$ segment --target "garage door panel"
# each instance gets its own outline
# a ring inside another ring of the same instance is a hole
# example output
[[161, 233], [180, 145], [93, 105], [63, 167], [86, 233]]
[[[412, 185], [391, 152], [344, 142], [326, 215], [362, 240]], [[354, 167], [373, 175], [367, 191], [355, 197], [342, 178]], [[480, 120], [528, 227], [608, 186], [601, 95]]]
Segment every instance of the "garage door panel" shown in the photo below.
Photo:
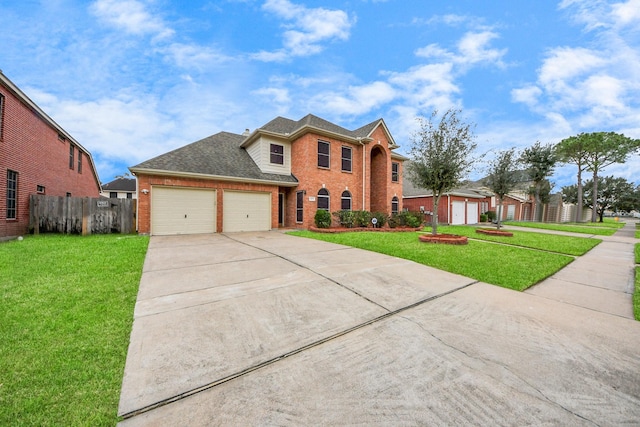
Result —
[[453, 201], [451, 205], [452, 205], [452, 219], [451, 224], [454, 225], [465, 224], [465, 203], [463, 202]]
[[251, 192], [225, 191], [223, 195], [223, 232], [229, 232], [252, 231], [267, 231], [271, 229], [272, 208], [271, 203], [271, 193], [259, 192]]
[[153, 187], [152, 192], [152, 235], [159, 235], [212, 233], [216, 232], [216, 190], [160, 187]]
[[474, 202], [468, 202], [467, 205], [467, 224], [477, 224], [478, 222], [479, 217], [478, 210], [478, 203]]

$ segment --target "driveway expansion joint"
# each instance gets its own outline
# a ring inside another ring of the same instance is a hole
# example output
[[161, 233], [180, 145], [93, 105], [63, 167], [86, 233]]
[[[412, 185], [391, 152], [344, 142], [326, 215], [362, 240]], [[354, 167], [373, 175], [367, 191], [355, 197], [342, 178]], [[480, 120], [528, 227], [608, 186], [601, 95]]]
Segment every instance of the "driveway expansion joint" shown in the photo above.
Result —
[[319, 346], [356, 331], [389, 318], [396, 315], [424, 304], [467, 288], [480, 282], [476, 280], [454, 289], [435, 295], [426, 298], [406, 306], [384, 314], [352, 327], [285, 353], [249, 367], [243, 370], [198, 387], [192, 389], [124, 414], [119, 414], [124, 420], [129, 419], [167, 405], [211, 389], [258, 370], [274, 364], [287, 358]]

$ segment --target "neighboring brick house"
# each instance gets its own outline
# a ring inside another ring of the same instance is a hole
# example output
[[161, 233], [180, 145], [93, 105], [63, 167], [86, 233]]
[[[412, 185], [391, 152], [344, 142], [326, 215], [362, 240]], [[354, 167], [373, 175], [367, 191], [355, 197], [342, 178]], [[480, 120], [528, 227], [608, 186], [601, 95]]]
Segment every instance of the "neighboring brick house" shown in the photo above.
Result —
[[99, 197], [100, 184], [91, 154], [22, 92], [22, 91], [0, 71], [0, 239], [24, 234], [28, 232], [29, 220], [29, 194], [43, 194], [57, 196], [90, 197]]
[[102, 197], [113, 198], [136, 199], [136, 178], [117, 178], [107, 183], [102, 185], [102, 190], [100, 194]]
[[358, 129], [351, 131], [312, 115], [308, 115], [298, 121], [278, 117], [251, 133], [247, 130], [243, 135], [222, 132], [131, 167], [138, 180], [138, 232], [154, 234], [180, 234], [268, 230], [276, 228], [307, 228], [314, 225], [314, 215], [319, 208], [333, 212], [343, 209], [377, 211], [392, 213], [402, 209], [402, 164], [405, 158], [394, 152], [396, 145], [384, 121], [380, 119]]
[[[442, 195], [438, 208], [438, 219], [439, 223], [455, 225], [464, 224], [477, 224], [481, 214], [491, 211], [498, 213], [498, 198], [483, 183], [483, 179], [475, 182], [470, 182], [468, 186], [454, 189]], [[433, 201], [434, 197], [431, 190], [415, 187], [407, 177], [403, 177], [403, 203], [406, 210], [426, 212], [426, 221], [430, 221], [434, 205]], [[522, 191], [515, 190], [503, 198], [502, 220], [514, 220], [519, 221], [532, 220], [533, 199]]]

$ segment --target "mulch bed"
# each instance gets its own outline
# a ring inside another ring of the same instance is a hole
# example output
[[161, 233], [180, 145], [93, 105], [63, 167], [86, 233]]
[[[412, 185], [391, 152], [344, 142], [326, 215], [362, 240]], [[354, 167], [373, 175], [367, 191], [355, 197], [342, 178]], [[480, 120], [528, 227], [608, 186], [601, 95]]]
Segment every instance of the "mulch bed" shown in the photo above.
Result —
[[333, 233], [356, 232], [360, 232], [364, 231], [371, 232], [411, 232], [420, 231], [422, 227], [413, 228], [409, 227], [397, 227], [393, 228], [387, 227], [376, 228], [370, 227], [355, 227], [351, 228], [341, 227], [319, 228], [313, 227], [309, 227], [309, 231], [321, 233]]
[[466, 236], [462, 236], [449, 234], [438, 234], [434, 235], [430, 234], [421, 234], [419, 237], [419, 241], [427, 243], [434, 243], [456, 245], [464, 245], [468, 244], [468, 239]]
[[496, 236], [513, 237], [513, 233], [511, 232], [493, 229], [492, 229], [478, 228], [480, 229], [476, 229], [476, 233], [477, 233]]

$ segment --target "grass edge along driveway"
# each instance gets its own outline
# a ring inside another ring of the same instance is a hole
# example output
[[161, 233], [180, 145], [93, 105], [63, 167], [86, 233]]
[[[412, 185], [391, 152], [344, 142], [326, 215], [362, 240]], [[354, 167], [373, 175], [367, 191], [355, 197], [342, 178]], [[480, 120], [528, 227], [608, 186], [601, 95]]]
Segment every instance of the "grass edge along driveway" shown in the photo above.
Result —
[[0, 317], [0, 425], [26, 425], [53, 426], [71, 425], [112, 426], [118, 421], [117, 410], [135, 303], [149, 238], [144, 236], [100, 235], [89, 236], [41, 235], [27, 237], [22, 241], [17, 240], [0, 243], [0, 291], [2, 306]]
[[[514, 232], [516, 241], [520, 233], [535, 235], [526, 237], [535, 243], [535, 248], [520, 246], [513, 246], [514, 238], [502, 237], [504, 244], [497, 243], [494, 238], [489, 241], [484, 237], [478, 237], [483, 240], [470, 239], [468, 245], [452, 245], [423, 243], [418, 240], [419, 232], [404, 232], [382, 233], [361, 231], [331, 234], [306, 231], [291, 231], [291, 235], [316, 239], [381, 253], [410, 260], [425, 265], [478, 280], [487, 283], [519, 291], [524, 290], [550, 276], [574, 260], [574, 255], [582, 255], [602, 241], [598, 239], [549, 235], [540, 233]], [[536, 249], [540, 247], [551, 246], [550, 242], [562, 241], [564, 246], [573, 240], [581, 244], [568, 247], [583, 246], [582, 254], [568, 254]], [[447, 227], [447, 233], [453, 230]], [[466, 226], [467, 230], [474, 228]]]

